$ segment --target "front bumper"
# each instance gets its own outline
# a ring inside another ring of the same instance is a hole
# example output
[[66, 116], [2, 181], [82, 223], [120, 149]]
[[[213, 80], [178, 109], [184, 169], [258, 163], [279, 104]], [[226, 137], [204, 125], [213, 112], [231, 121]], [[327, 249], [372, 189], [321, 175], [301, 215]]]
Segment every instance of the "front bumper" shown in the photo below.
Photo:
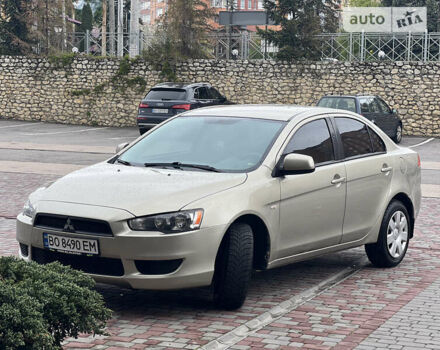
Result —
[[[34, 260], [41, 254], [54, 254], [50, 250], [44, 249], [43, 238], [43, 232], [51, 233], [69, 237], [87, 238], [99, 240], [100, 255], [97, 259], [105, 265], [105, 259], [122, 262], [123, 274], [117, 276], [105, 274], [88, 273], [98, 282], [120, 285], [138, 289], [161, 290], [167, 290], [207, 286], [211, 284], [214, 272], [215, 261], [218, 249], [226, 227], [222, 226], [209, 227], [194, 231], [176, 234], [164, 234], [156, 232], [149, 232], [131, 231], [125, 221], [110, 224], [115, 228], [113, 237], [106, 237], [71, 233], [56, 231], [34, 227], [30, 218], [19, 213], [17, 220], [17, 239], [21, 247], [19, 253], [21, 258], [28, 261]], [[165, 274], [147, 274], [139, 272], [137, 262], [141, 261], [167, 261], [170, 260], [181, 261], [176, 270]], [[60, 253], [55, 253], [69, 259], [81, 259], [75, 255]], [[87, 256], [80, 256], [86, 272], [88, 260]], [[90, 259], [90, 264], [94, 264], [97, 260]], [[23, 255], [23, 247], [27, 247], [24, 251]]]

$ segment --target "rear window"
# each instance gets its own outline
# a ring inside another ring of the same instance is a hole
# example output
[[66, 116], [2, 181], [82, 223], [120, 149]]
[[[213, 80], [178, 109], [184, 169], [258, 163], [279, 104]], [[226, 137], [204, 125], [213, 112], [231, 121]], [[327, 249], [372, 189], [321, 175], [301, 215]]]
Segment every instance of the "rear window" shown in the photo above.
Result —
[[355, 98], [345, 97], [324, 97], [318, 102], [318, 106], [323, 107], [337, 109], [348, 110], [346, 111], [356, 112]]
[[148, 94], [146, 95], [145, 99], [150, 100], [185, 100], [186, 98], [186, 91], [182, 89], [166, 89], [161, 88], [157, 89], [154, 89], [150, 90]]

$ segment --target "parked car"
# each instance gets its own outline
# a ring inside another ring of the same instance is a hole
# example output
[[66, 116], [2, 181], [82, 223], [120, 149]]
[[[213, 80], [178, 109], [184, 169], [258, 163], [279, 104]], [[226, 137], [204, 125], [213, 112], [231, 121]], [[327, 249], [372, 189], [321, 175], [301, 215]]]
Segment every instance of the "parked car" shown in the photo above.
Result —
[[190, 110], [198, 108], [217, 105], [228, 104], [228, 100], [213, 87], [207, 83], [162, 83], [153, 87], [147, 94], [140, 104], [138, 110], [137, 122], [139, 129], [141, 135], [151, 128], [177, 114]]
[[421, 196], [421, 178], [420, 159], [414, 150], [397, 146], [374, 124], [357, 114], [314, 107], [249, 105], [205, 108], [187, 112], [170, 119], [132, 143], [118, 146], [118, 153], [109, 160], [74, 172], [31, 194], [17, 220], [17, 236], [21, 258], [39, 263], [58, 261], [84, 271], [100, 282], [119, 284], [142, 289], [165, 290], [213, 285], [214, 297], [219, 305], [228, 309], [238, 308], [243, 304], [253, 269], [263, 270], [358, 246], [364, 245], [369, 259], [377, 267], [392, 267], [398, 265], [405, 256], [420, 206]]
[[351, 111], [360, 114], [377, 125], [396, 143], [400, 143], [402, 138], [403, 124], [396, 110], [390, 108], [384, 100], [377, 96], [324, 96], [319, 101], [317, 105], [321, 107], [333, 108]]

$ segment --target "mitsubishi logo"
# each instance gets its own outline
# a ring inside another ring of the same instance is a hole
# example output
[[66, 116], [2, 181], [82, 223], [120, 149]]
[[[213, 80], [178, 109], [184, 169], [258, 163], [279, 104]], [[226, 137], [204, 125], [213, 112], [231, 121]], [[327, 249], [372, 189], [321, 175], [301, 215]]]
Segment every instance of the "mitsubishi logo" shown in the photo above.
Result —
[[67, 218], [66, 224], [64, 226], [63, 231], [70, 232], [75, 232], [75, 229], [72, 223], [71, 222], [70, 218]]

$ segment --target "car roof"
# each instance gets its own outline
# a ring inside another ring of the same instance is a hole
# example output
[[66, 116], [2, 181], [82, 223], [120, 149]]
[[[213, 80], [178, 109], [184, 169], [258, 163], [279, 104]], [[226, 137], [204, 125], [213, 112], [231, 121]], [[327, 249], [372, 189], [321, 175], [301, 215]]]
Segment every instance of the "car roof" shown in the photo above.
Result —
[[151, 89], [160, 88], [165, 88], [180, 89], [184, 89], [196, 87], [200, 86], [211, 87], [211, 84], [203, 82], [196, 83], [182, 82], [165, 82], [156, 85]]
[[371, 97], [379, 97], [376, 95], [326, 95], [321, 98], [354, 98]]
[[[253, 118], [274, 120], [285, 121], [289, 121], [297, 117], [324, 114], [329, 113], [334, 114], [337, 110], [329, 108], [292, 105], [280, 105], [274, 104], [272, 105], [241, 105], [219, 106], [208, 107], [196, 109], [182, 114], [182, 116], [211, 116], [234, 117]], [[348, 111], [342, 111], [346, 114], [350, 114]]]

